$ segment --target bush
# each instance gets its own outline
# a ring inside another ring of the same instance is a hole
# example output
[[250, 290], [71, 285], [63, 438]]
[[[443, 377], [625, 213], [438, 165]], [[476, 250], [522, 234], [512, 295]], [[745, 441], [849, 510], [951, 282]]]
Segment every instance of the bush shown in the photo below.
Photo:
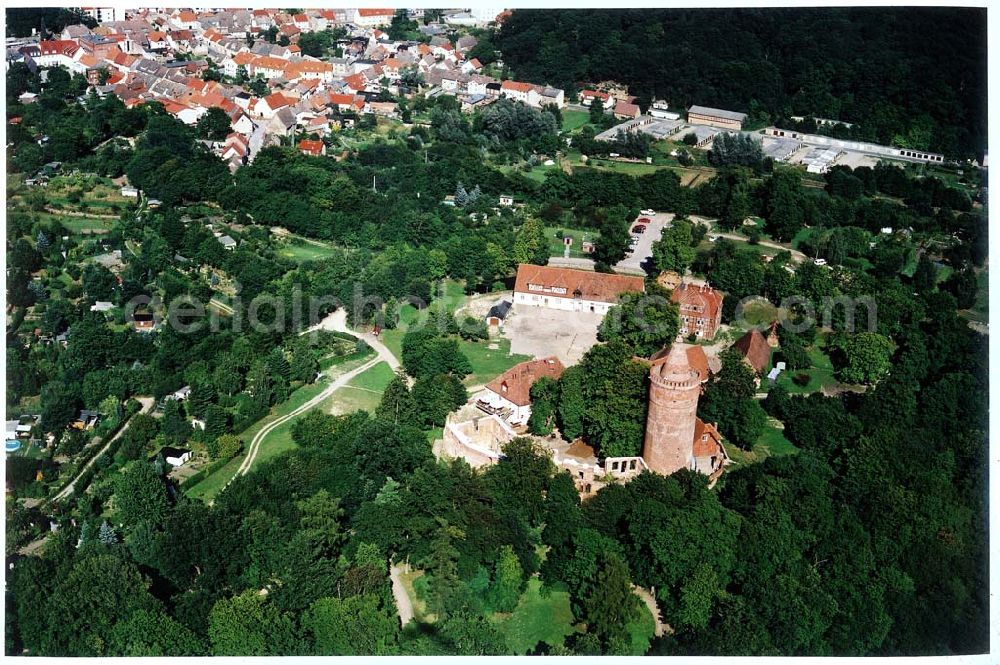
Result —
[[799, 373], [794, 375], [792, 379], [795, 384], [802, 387], [806, 386], [809, 382], [811, 378], [809, 374], [805, 373]]

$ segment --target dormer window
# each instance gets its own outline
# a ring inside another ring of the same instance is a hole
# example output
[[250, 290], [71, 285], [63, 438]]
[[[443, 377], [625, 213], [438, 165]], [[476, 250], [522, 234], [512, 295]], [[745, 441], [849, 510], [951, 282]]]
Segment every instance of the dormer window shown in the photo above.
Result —
[[506, 381], [503, 381], [501, 385], [501, 392], [506, 393], [508, 390], [508, 385]]

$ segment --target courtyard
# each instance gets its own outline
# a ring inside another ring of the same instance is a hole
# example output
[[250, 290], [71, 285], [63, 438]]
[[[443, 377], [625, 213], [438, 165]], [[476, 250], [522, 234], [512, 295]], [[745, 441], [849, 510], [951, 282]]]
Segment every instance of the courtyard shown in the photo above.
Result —
[[503, 336], [510, 340], [510, 353], [539, 358], [555, 355], [566, 366], [577, 364], [585, 353], [597, 342], [597, 330], [603, 318], [603, 314], [581, 311], [567, 311], [516, 304], [512, 309], [503, 327]]

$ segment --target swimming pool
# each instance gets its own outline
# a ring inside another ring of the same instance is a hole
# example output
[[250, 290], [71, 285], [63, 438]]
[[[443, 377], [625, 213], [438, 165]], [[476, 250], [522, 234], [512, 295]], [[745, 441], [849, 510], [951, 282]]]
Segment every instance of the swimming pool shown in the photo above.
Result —
[[21, 442], [17, 440], [6, 440], [6, 444], [5, 444], [7, 452], [13, 452], [18, 450], [22, 446]]

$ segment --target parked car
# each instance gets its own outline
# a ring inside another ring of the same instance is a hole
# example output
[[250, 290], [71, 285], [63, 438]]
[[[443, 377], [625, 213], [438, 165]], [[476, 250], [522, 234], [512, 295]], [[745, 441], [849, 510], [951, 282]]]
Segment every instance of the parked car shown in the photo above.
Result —
[[642, 224], [636, 224], [632, 229], [632, 233], [637, 234], [641, 234], [645, 232], [646, 228], [646, 226]]
[[652, 216], [656, 214], [654, 210], [649, 209], [645, 209], [640, 211], [642, 215]]
[[821, 258], [818, 258], [814, 259], [814, 264], [818, 266], [824, 266], [828, 263], [825, 259]]
[[709, 236], [708, 237], [708, 241], [713, 243], [717, 241], [718, 237], [717, 235], [711, 235]]

